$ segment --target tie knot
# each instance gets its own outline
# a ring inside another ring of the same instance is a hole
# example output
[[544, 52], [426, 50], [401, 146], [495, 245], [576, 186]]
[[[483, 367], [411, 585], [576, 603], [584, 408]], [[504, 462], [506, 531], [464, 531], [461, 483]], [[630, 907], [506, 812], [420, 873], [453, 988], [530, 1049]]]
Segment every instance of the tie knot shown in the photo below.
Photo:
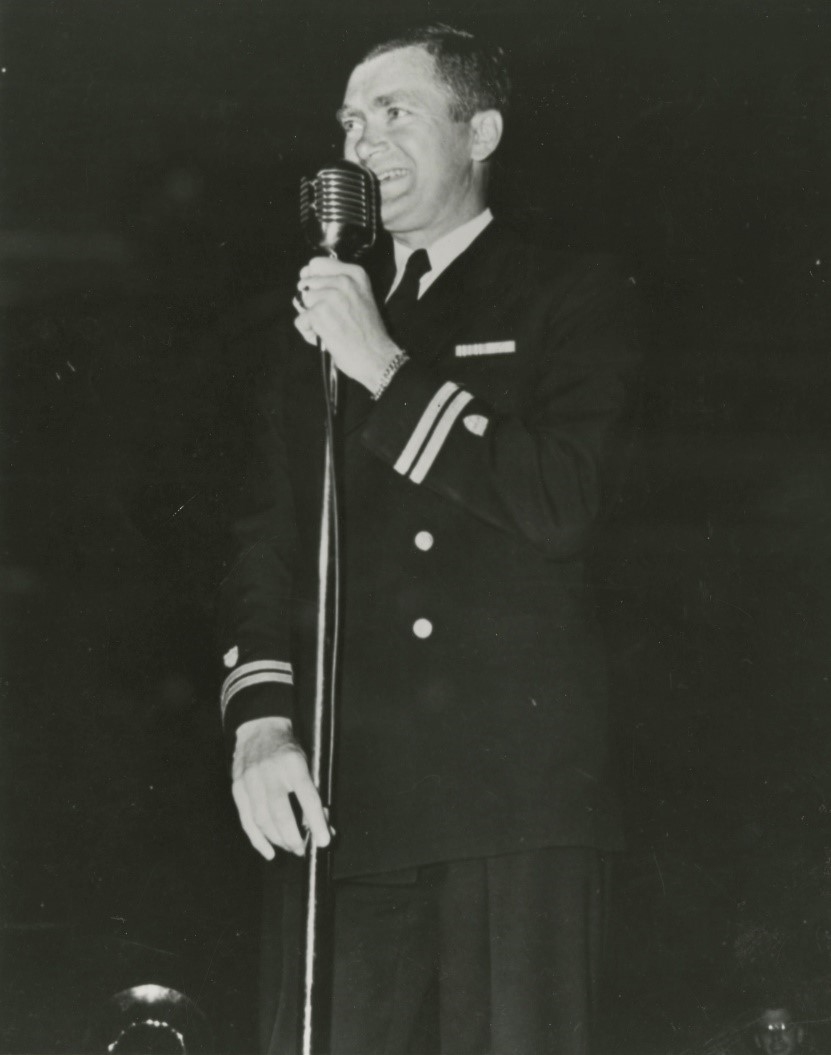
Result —
[[406, 319], [414, 309], [418, 299], [421, 277], [432, 268], [426, 249], [421, 248], [414, 251], [407, 260], [403, 274], [400, 281], [389, 297], [386, 303], [386, 310], [388, 322], [392, 325], [393, 331], [404, 325]]
[[427, 250], [423, 248], [419, 248], [412, 253], [408, 259], [405, 268], [404, 276], [411, 282], [416, 282], [420, 280], [422, 276], [431, 270], [431, 264]]

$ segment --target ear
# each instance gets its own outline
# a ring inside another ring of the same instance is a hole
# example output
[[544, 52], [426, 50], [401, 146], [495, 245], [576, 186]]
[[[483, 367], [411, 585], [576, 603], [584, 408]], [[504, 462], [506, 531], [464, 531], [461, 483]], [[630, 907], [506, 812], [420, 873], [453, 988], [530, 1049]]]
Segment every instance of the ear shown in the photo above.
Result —
[[501, 113], [493, 108], [475, 113], [471, 119], [472, 140], [471, 147], [471, 156], [473, 160], [482, 162], [487, 160], [497, 148], [501, 139], [503, 131], [503, 119]]

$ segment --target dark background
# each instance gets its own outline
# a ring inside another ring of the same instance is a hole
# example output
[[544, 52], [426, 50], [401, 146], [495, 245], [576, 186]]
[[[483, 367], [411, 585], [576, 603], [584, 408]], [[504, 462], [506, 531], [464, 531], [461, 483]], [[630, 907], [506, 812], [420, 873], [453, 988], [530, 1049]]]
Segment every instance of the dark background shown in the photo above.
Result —
[[597, 554], [598, 599], [609, 639], [630, 851], [619, 863], [607, 1033], [609, 1052], [747, 1051], [743, 1028], [759, 1005], [787, 1006], [808, 1025], [813, 1050], [831, 1050], [831, 807], [831, 511], [828, 324], [831, 14], [824, 0], [393, 2], [2, 0], [0, 7], [3, 486], [1, 819], [2, 939], [0, 1046], [4, 1052], [77, 1052], [98, 1004], [120, 988], [151, 981], [185, 990], [209, 1015], [222, 1052], [255, 1049], [257, 866], [234, 821], [219, 738], [212, 614], [243, 405], [240, 393], [253, 364], [231, 357], [226, 338], [276, 306], [302, 255], [296, 220], [297, 180], [339, 154], [335, 112], [349, 68], [365, 46], [408, 23], [442, 19], [486, 33], [509, 48], [517, 94], [498, 199], [504, 213], [545, 242], [622, 252], [641, 288], [649, 320], [641, 449], [624, 499]]

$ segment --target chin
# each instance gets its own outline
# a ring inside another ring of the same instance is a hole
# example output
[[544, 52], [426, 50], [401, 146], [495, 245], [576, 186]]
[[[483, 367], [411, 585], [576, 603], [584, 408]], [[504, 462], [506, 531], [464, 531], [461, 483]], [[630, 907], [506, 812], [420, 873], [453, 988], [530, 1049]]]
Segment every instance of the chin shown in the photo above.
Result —
[[386, 206], [382, 201], [380, 212], [380, 216], [382, 224], [389, 232], [393, 234], [402, 229], [403, 217], [400, 210], [396, 209], [393, 202]]

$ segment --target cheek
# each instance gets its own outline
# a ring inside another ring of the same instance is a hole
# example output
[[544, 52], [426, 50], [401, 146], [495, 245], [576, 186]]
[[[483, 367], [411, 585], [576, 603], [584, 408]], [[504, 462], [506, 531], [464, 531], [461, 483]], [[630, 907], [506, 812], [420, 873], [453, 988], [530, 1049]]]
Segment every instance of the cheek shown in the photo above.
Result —
[[458, 181], [460, 177], [469, 167], [469, 158], [460, 151], [458, 143], [453, 140], [449, 140], [437, 147], [434, 158], [437, 170], [441, 172], [442, 182], [454, 183]]

